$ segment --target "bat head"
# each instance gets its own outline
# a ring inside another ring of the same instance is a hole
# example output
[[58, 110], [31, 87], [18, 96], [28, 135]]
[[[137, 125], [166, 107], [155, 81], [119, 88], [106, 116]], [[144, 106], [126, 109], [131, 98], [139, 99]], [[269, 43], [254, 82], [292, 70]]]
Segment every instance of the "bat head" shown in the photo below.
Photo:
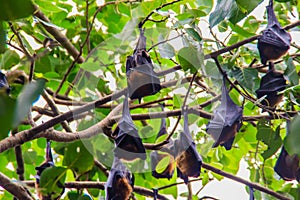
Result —
[[129, 161], [134, 160], [138, 158], [145, 160], [146, 158], [146, 154], [144, 146], [141, 139], [138, 134], [138, 132], [133, 122], [130, 114], [128, 101], [128, 97], [126, 95], [123, 105], [123, 112], [122, 117], [118, 124], [118, 129], [119, 131], [117, 136], [115, 139], [115, 143], [116, 147], [114, 150], [115, 156]]
[[225, 81], [225, 77], [224, 77], [222, 89], [221, 103], [217, 109], [215, 110], [214, 115], [211, 121], [208, 123], [207, 128], [207, 133], [209, 133], [213, 138], [216, 141], [213, 147], [215, 147], [221, 144], [227, 149], [231, 149], [232, 144], [235, 136], [241, 126], [242, 115], [243, 113], [243, 108], [235, 104], [230, 97], [226, 88]]
[[6, 94], [9, 94], [10, 92], [10, 87], [8, 83], [5, 75], [0, 71], [0, 91], [5, 91]]

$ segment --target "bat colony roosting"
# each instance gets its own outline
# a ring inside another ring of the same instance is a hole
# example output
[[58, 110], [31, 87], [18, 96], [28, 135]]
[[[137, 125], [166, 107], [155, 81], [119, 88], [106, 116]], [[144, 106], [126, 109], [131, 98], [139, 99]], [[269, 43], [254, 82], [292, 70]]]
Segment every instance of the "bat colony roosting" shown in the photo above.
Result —
[[[126, 167], [123, 162], [128, 162], [138, 159], [146, 160], [146, 152], [141, 139], [131, 117], [129, 107], [128, 98], [141, 100], [143, 97], [155, 94], [161, 90], [160, 81], [153, 69], [152, 61], [146, 49], [146, 38], [144, 35], [144, 30], [140, 27], [140, 34], [138, 42], [132, 56], [128, 56], [126, 62], [126, 69], [128, 88], [128, 92], [123, 103], [123, 111], [122, 116], [115, 131], [115, 139], [114, 160], [105, 186], [106, 192], [106, 199], [125, 200], [130, 198], [134, 185], [134, 176]], [[291, 37], [280, 25], [273, 11], [273, 1], [271, 0], [267, 8], [268, 24], [266, 29], [258, 39], [258, 48], [261, 58], [261, 62], [265, 65], [269, 60], [269, 71], [261, 78], [260, 88], [256, 91], [257, 97], [269, 110], [274, 110], [278, 103], [282, 100], [283, 94], [277, 94], [286, 88], [287, 84], [283, 74], [275, 70], [272, 61], [277, 59], [286, 53], [290, 47]], [[189, 130], [188, 123], [188, 109], [186, 107], [181, 110], [184, 117], [184, 130], [180, 133], [179, 138], [174, 141], [170, 139], [169, 143], [164, 146], [159, 150], [151, 152], [151, 161], [152, 175], [156, 178], [165, 178], [170, 179], [173, 175], [176, 163], [178, 177], [184, 180], [187, 185], [189, 177], [197, 177], [200, 175], [202, 159], [197, 150]], [[214, 113], [214, 117], [210, 121], [207, 126], [207, 133], [210, 134], [215, 141], [212, 147], [224, 146], [226, 150], [230, 150], [234, 142], [235, 136], [241, 127], [242, 123], [243, 107], [236, 105], [229, 95], [229, 91], [226, 87], [226, 75], [224, 75], [222, 88], [221, 103]], [[300, 180], [299, 157], [296, 155], [290, 156], [283, 146], [280, 155], [274, 168], [278, 175], [285, 180]], [[39, 193], [39, 197], [44, 200], [51, 199], [52, 194], [47, 194], [40, 192], [39, 184], [42, 173], [46, 169], [54, 166], [50, 145], [50, 141], [47, 141], [46, 158], [44, 162], [36, 168], [37, 173], [36, 178], [36, 186]], [[0, 71], [0, 89], [8, 94], [10, 89], [4, 74]], [[160, 130], [155, 139], [167, 134], [166, 120], [162, 117]], [[158, 171], [157, 167], [163, 159], [167, 159], [168, 163], [163, 170]], [[64, 191], [62, 186], [62, 193], [54, 198], [58, 200], [60, 196]], [[163, 111], [165, 107], [161, 104]]]

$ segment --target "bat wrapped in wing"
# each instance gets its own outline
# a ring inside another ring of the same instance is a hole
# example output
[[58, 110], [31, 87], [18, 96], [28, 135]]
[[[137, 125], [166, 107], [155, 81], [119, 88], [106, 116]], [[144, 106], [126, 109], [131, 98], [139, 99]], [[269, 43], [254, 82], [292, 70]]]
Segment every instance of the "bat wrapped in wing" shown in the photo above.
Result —
[[257, 98], [259, 99], [265, 96], [261, 103], [266, 106], [269, 106], [271, 110], [274, 110], [277, 105], [281, 102], [283, 98], [283, 94], [278, 94], [278, 92], [280, 92], [284, 90], [287, 86], [287, 82], [282, 73], [278, 72], [274, 70], [269, 70], [266, 75], [263, 76], [260, 83], [260, 87], [257, 91], [256, 89]]
[[191, 136], [188, 125], [188, 112], [187, 114], [188, 109], [187, 108], [183, 110], [184, 120], [184, 130], [180, 135], [179, 139], [176, 140], [174, 146], [175, 144], [175, 150], [177, 169], [177, 176], [184, 180], [184, 181], [187, 185], [188, 182], [188, 177], [199, 177], [201, 169], [202, 161], [202, 159], [200, 155], [196, 150], [196, 146]]
[[[151, 159], [152, 175], [154, 177], [158, 179], [159, 178], [165, 178], [169, 179], [172, 178], [174, 171], [174, 154], [173, 141], [171, 140], [166, 146], [161, 149], [161, 152], [157, 151], [152, 151], [150, 155]], [[166, 122], [165, 118], [162, 118], [161, 121], [161, 125], [160, 130], [156, 138], [158, 138], [157, 139], [163, 135], [167, 134], [166, 123]], [[158, 172], [156, 168], [157, 166], [163, 159], [168, 159], [168, 164], [162, 172]], [[161, 105], [162, 109], [162, 112], [164, 109], [164, 105]]]
[[130, 197], [133, 190], [134, 182], [134, 176], [124, 165], [117, 157], [115, 157], [113, 163], [112, 167], [109, 174], [107, 181], [105, 185], [106, 193], [106, 200], [128, 200]]
[[140, 28], [140, 36], [135, 50], [133, 56], [128, 56], [126, 62], [126, 70], [128, 87], [129, 95], [131, 99], [137, 99], [141, 100], [142, 97], [151, 95], [155, 94], [160, 91], [161, 88], [160, 81], [153, 69], [153, 65], [150, 57], [146, 49], [146, 38], [144, 35], [144, 31]]
[[[300, 177], [299, 156], [295, 154], [293, 155], [289, 155], [287, 151], [285, 150], [284, 146], [282, 146], [280, 154], [276, 162], [274, 169], [277, 174], [283, 179], [287, 181], [296, 180], [297, 180], [299, 183]], [[290, 130], [290, 121], [287, 121], [286, 133], [288, 134]]]
[[268, 6], [266, 7], [267, 11], [268, 19], [268, 23], [267, 28], [263, 31], [261, 36], [258, 39], [258, 44], [257, 44], [261, 59], [261, 61], [264, 65], [268, 61], [270, 61], [278, 59], [285, 54], [286, 54], [290, 47], [291, 42], [291, 38], [290, 34], [283, 29], [279, 23], [275, 15], [273, 7], [273, 0], [270, 0]]
[[134, 160], [138, 158], [145, 160], [146, 158], [146, 154], [144, 146], [141, 139], [138, 134], [138, 132], [133, 122], [130, 114], [128, 101], [128, 97], [126, 96], [123, 103], [123, 110], [122, 117], [119, 122], [118, 125], [118, 134], [116, 138], [115, 139], [115, 144], [116, 146], [114, 150], [115, 156], [121, 159], [123, 159], [129, 161]]
[[4, 93], [9, 94], [10, 92], [10, 87], [7, 81], [5, 74], [3, 74], [0, 70], [0, 93]]
[[210, 121], [207, 126], [207, 133], [208, 133], [212, 136], [215, 141], [213, 147], [216, 147], [220, 145], [225, 147], [226, 150], [230, 150], [232, 146], [235, 136], [240, 128], [242, 123], [241, 123], [243, 111], [243, 108], [235, 104], [230, 97], [226, 88], [225, 80], [224, 76], [223, 81], [221, 103], [217, 109], [215, 110], [213, 118]]

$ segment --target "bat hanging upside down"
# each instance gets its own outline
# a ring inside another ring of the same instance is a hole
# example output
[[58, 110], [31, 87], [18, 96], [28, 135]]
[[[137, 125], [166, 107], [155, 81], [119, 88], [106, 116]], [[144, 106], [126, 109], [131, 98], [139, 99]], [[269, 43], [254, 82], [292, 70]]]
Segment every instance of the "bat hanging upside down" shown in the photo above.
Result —
[[153, 69], [153, 65], [150, 57], [146, 49], [146, 38], [144, 35], [144, 30], [140, 28], [140, 36], [135, 50], [133, 56], [128, 56], [126, 63], [126, 72], [127, 76], [128, 88], [129, 95], [131, 99], [139, 99], [140, 102], [142, 97], [151, 95], [155, 94], [160, 91], [161, 88], [160, 81]]
[[277, 60], [278, 59], [285, 54], [286, 54], [290, 47], [291, 42], [291, 38], [290, 34], [283, 29], [279, 23], [275, 15], [273, 8], [273, 0], [270, 0], [269, 5], [266, 7], [267, 11], [268, 19], [268, 23], [267, 28], [263, 31], [261, 36], [258, 38], [258, 42], [257, 46], [260, 54], [261, 60], [261, 61], [264, 65], [269, 61]]

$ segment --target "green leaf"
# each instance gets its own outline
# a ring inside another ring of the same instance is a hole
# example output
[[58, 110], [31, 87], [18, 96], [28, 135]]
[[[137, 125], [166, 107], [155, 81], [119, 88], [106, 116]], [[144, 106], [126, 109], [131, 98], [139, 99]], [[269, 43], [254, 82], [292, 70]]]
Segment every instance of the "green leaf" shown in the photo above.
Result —
[[252, 1], [246, 0], [218, 0], [217, 5], [214, 11], [210, 14], [209, 19], [209, 23], [211, 27], [212, 27], [218, 24], [223, 20], [227, 18], [228, 18], [231, 23], [235, 24], [241, 20], [247, 15], [263, 1], [261, 0], [250, 0]]
[[246, 88], [253, 92], [259, 88], [259, 79], [257, 70], [252, 68], [238, 68], [234, 70], [232, 70], [230, 74], [238, 80], [241, 85], [242, 85]]
[[63, 167], [57, 167], [53, 166], [44, 170], [41, 175], [40, 181], [40, 185], [41, 191], [43, 194], [52, 194], [51, 196], [53, 200], [56, 197], [60, 196], [61, 191], [62, 192], [65, 181], [67, 169]]
[[0, 20], [10, 21], [13, 20], [30, 16], [34, 11], [35, 10], [31, 0], [12, 0], [14, 1], [6, 0], [0, 0]]
[[300, 140], [300, 136], [299, 132], [300, 128], [300, 116], [298, 115], [296, 115], [293, 119], [291, 123], [290, 132], [285, 138], [284, 142], [284, 146], [289, 154], [291, 155], [296, 154], [300, 155], [300, 145], [299, 147]]
[[194, 46], [188, 46], [190, 47], [185, 47], [180, 49], [177, 56], [180, 64], [184, 71], [188, 71], [186, 70], [190, 69], [191, 73], [194, 73], [198, 71], [198, 69], [203, 67], [204, 66], [203, 62], [204, 60], [204, 56], [202, 51], [198, 51]]
[[79, 174], [81, 174], [88, 171], [92, 169], [94, 162], [93, 157], [90, 153], [85, 147], [81, 141], [77, 141], [79, 142], [75, 142], [68, 145], [65, 150], [65, 154], [63, 162], [63, 164], [67, 166], [74, 171]]
[[258, 132], [257, 133], [257, 139], [262, 141], [268, 146], [267, 150], [262, 153], [262, 155], [265, 160], [269, 158], [275, 153], [276, 153], [279, 148], [280, 148], [282, 144], [282, 140], [279, 134], [280, 134], [280, 127], [278, 126], [275, 132], [270, 126], [266, 125], [264, 120], [263, 120], [259, 122], [257, 128]]
[[4, 22], [0, 20], [0, 54], [4, 53], [6, 48], [6, 30], [4, 28], [3, 24]]
[[164, 158], [160, 160], [156, 166], [156, 170], [158, 173], [162, 173], [168, 166], [170, 162], [170, 156], [166, 155], [168, 156], [162, 157]]
[[232, 30], [233, 31], [240, 35], [240, 36], [244, 36], [246, 38], [254, 36], [255, 34], [246, 30], [242, 27], [237, 24], [235, 24], [229, 23], [229, 25]]
[[[161, 43], [163, 44], [158, 45], [158, 49], [160, 54], [162, 58], [171, 58], [175, 56], [175, 51], [173, 47], [173, 45], [172, 47], [169, 43], [165, 42]], [[159, 37], [158, 38], [159, 42], [165, 41], [165, 38], [161, 35], [163, 34], [159, 34]]]
[[81, 68], [89, 72], [94, 72], [98, 70], [99, 70], [100, 66], [96, 64], [98, 63], [94, 62], [90, 62], [89, 61], [82, 63], [80, 66]]
[[20, 58], [18, 54], [17, 55], [16, 51], [10, 50], [6, 50], [4, 54], [0, 57], [1, 59], [0, 64], [3, 68], [4, 69], [9, 69], [13, 66], [19, 63], [20, 62]]
[[294, 86], [294, 85], [298, 85], [299, 83], [299, 77], [297, 73], [296, 68], [293, 62], [293, 60], [290, 56], [286, 62], [287, 67], [285, 71], [284, 70], [284, 74], [288, 77], [290, 84]]
[[190, 36], [195, 40], [199, 42], [203, 40], [202, 39], [198, 32], [197, 32], [192, 28], [187, 28], [185, 29]]
[[209, 19], [209, 23], [211, 27], [213, 27], [218, 24], [228, 16], [230, 16], [230, 15], [233, 11], [237, 9], [237, 6], [234, 0], [218, 0], [217, 4], [214, 11], [210, 14]]
[[0, 140], [7, 137], [8, 135], [9, 130], [12, 128], [13, 120], [15, 108], [15, 104], [16, 104], [15, 100], [12, 99], [7, 96], [6, 94], [0, 93], [0, 125]]
[[30, 84], [25, 85], [23, 89], [18, 97], [15, 112], [13, 124], [14, 127], [18, 125], [20, 121], [24, 119], [24, 118], [28, 113], [33, 102], [37, 100], [40, 95], [43, 91], [45, 84], [45, 80], [43, 79], [39, 79], [34, 82], [28, 83]]
[[174, 94], [173, 99], [173, 104], [174, 108], [181, 108], [181, 107], [183, 103], [182, 99], [181, 99], [180, 95]]

